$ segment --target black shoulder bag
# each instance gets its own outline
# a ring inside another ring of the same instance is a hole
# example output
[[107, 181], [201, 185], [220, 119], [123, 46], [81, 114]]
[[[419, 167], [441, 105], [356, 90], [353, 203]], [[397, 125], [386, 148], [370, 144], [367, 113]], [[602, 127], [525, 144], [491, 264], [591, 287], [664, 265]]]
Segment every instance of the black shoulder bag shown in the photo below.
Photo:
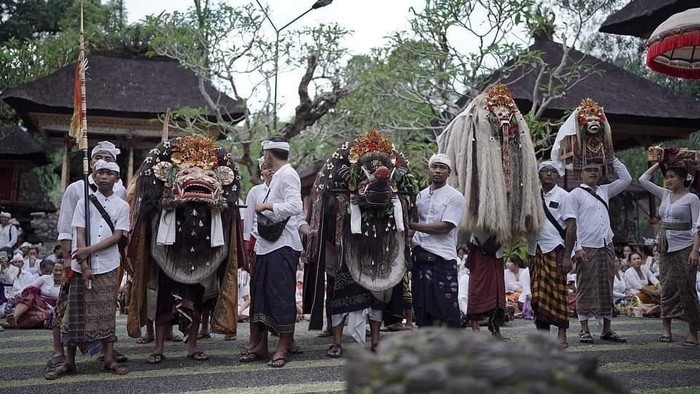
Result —
[[548, 208], [546, 204], [544, 196], [544, 193], [541, 189], [542, 202], [545, 214], [547, 218], [550, 222], [555, 228], [558, 232], [561, 238], [564, 240], [566, 239], [566, 234], [565, 230], [561, 227]]
[[[258, 235], [269, 242], [273, 242], [277, 241], [280, 237], [287, 223], [291, 219], [289, 217], [279, 222], [275, 222], [267, 216], [259, 212], [256, 212], [257, 220], [257, 229]], [[268, 191], [262, 203], [266, 202], [270, 192], [269, 188]]]
[[[90, 200], [97, 209], [113, 233], [115, 232], [115, 227], [109, 215], [104, 208], [97, 199], [93, 193], [89, 197]], [[118, 242], [118, 247], [120, 254], [124, 254], [125, 251], [128, 244], [129, 238], [122, 231], [122, 236]]]

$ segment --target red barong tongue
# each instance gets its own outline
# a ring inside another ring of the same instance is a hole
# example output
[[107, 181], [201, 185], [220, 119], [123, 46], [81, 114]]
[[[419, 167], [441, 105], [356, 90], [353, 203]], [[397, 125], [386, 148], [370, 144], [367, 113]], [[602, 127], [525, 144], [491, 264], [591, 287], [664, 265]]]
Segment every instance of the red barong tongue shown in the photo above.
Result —
[[374, 175], [375, 179], [384, 181], [388, 180], [390, 176], [390, 172], [388, 168], [385, 166], [379, 166], [374, 173]]

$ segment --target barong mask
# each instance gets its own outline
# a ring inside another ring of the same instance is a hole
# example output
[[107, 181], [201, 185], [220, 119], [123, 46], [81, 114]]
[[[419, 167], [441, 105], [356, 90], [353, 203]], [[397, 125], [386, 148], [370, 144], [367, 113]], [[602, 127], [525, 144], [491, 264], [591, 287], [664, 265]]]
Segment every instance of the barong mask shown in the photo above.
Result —
[[593, 164], [605, 165], [613, 163], [613, 145], [610, 125], [605, 115], [604, 108], [592, 98], [585, 98], [560, 128], [554, 143], [551, 156], [553, 160], [559, 163], [563, 162], [566, 167], [575, 171], [576, 176], [586, 165]]
[[[185, 204], [189, 202], [201, 202], [207, 204], [213, 209], [219, 211], [228, 207], [224, 193], [224, 187], [229, 187], [233, 193], [237, 191], [235, 170], [226, 165], [220, 166], [216, 147], [213, 140], [205, 137], [195, 136], [187, 136], [166, 146], [162, 145], [163, 151], [155, 147], [150, 153], [156, 157], [148, 156], [157, 162], [152, 169], [154, 177], [158, 180], [164, 182], [165, 191], [163, 197], [163, 206], [170, 207]], [[169, 161], [163, 159], [169, 154]]]
[[366, 288], [375, 291], [385, 291], [400, 281], [406, 269], [410, 248], [408, 242], [408, 211], [413, 205], [413, 199], [418, 190], [417, 183], [409, 170], [408, 163], [404, 156], [394, 148], [393, 144], [377, 130], [371, 130], [350, 143], [345, 143], [335, 152], [318, 173], [312, 192], [312, 215], [310, 224], [313, 234], [321, 233], [312, 237], [309, 252], [312, 260], [317, 261], [325, 243], [331, 243], [343, 253], [337, 253], [333, 261], [325, 260], [327, 273], [333, 274], [339, 263], [343, 262], [347, 264], [354, 279]]
[[501, 244], [507, 244], [520, 237], [535, 234], [539, 229], [543, 214], [539, 194], [539, 183], [534, 148], [527, 124], [518, 109], [510, 91], [505, 85], [497, 83], [475, 97], [466, 109], [455, 118], [437, 138], [439, 152], [447, 155], [453, 165], [448, 182], [465, 196], [468, 205], [461, 226], [462, 230], [484, 232], [492, 236]]
[[151, 232], [151, 250], [154, 259], [171, 278], [183, 283], [199, 283], [213, 274], [228, 252], [225, 239], [229, 239], [230, 223], [238, 196], [239, 182], [238, 168], [232, 164], [231, 155], [222, 148], [217, 148], [213, 139], [204, 136], [190, 135], [163, 142], [150, 151], [143, 163], [139, 176], [139, 191], [141, 198], [138, 209], [152, 211]]

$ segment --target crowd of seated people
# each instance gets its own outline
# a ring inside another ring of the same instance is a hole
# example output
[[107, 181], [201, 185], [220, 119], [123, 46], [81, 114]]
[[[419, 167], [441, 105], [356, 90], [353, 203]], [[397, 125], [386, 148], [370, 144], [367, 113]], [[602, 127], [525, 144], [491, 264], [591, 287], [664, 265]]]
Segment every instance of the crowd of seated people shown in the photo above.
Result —
[[2, 324], [4, 328], [39, 328], [48, 327], [50, 317], [58, 296], [64, 273], [63, 258], [60, 247], [54, 248], [50, 254], [42, 259], [40, 256], [44, 251], [43, 245], [33, 245], [25, 241], [15, 250], [8, 247], [0, 249], [0, 313], [0, 317], [4, 316], [7, 322]]

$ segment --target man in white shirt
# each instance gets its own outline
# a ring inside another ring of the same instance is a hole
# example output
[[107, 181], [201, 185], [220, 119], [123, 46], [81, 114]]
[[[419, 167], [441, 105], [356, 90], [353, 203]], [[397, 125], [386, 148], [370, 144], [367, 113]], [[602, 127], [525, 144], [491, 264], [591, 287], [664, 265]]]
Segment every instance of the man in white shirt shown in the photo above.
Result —
[[[84, 179], [70, 183], [64, 192], [61, 201], [57, 226], [58, 240], [61, 244], [66, 266], [72, 252], [73, 234], [72, 220], [79, 200], [85, 197]], [[94, 171], [95, 165], [100, 159], [106, 162], [115, 162], [120, 151], [113, 143], [106, 141], [101, 141], [91, 150], [91, 157], [90, 166], [93, 172], [88, 178], [88, 193], [93, 195], [97, 190], [97, 186]], [[53, 354], [49, 363], [49, 369], [58, 365], [65, 359], [63, 346], [61, 345], [59, 328], [61, 324], [67, 301], [63, 293], [57, 301], [55, 315], [53, 319]], [[119, 176], [113, 187], [114, 195], [126, 201], [126, 191]], [[120, 362], [127, 362], [127, 357], [119, 352], [114, 351], [115, 359]], [[61, 292], [66, 293], [67, 289]]]
[[614, 278], [614, 255], [612, 242], [613, 234], [610, 224], [608, 205], [609, 199], [621, 193], [631, 183], [631, 176], [624, 165], [616, 157], [612, 164], [618, 179], [606, 185], [597, 186], [601, 170], [597, 164], [588, 164], [582, 169], [582, 185], [572, 190], [567, 198], [563, 216], [567, 224], [565, 258], [565, 264], [570, 264], [571, 252], [575, 252], [577, 280], [577, 296], [576, 305], [581, 328], [578, 339], [583, 343], [594, 343], [589, 330], [588, 320], [592, 318], [603, 321], [603, 327], [600, 339], [615, 342], [627, 342], [611, 329], [611, 321], [613, 304], [612, 293]]
[[[120, 170], [116, 163], [99, 160], [94, 165], [94, 179], [98, 188], [89, 202], [89, 235], [86, 234], [87, 228], [84, 198], [78, 201], [72, 222], [73, 228], [72, 255], [70, 285], [68, 292], [68, 304], [61, 323], [61, 341], [67, 348], [66, 361], [54, 370], [46, 373], [45, 377], [50, 380], [56, 379], [75, 370], [75, 358], [79, 346], [82, 352], [96, 355], [101, 352], [104, 357], [103, 370], [120, 375], [126, 374], [129, 369], [113, 360], [113, 344], [117, 341], [115, 312], [117, 299], [117, 292], [120, 281], [117, 274], [121, 259], [117, 244], [124, 233], [129, 231], [129, 206], [126, 201], [115, 195], [113, 187], [119, 177]], [[106, 215], [101, 214], [100, 208], [104, 210]], [[112, 308], [104, 307], [111, 304]]]
[[255, 267], [251, 280], [252, 315], [251, 320], [251, 337], [258, 339], [257, 345], [248, 351], [239, 361], [246, 362], [267, 358], [268, 352], [268, 329], [279, 334], [279, 341], [277, 349], [268, 363], [268, 367], [281, 368], [287, 363], [288, 347], [292, 344], [296, 318], [295, 294], [296, 290], [296, 269], [302, 248], [298, 227], [299, 223], [294, 217], [303, 213], [300, 177], [288, 162], [289, 152], [289, 143], [282, 137], [275, 137], [263, 143], [263, 155], [266, 165], [274, 171], [264, 202], [258, 202], [255, 207], [257, 213], [265, 216], [275, 223], [286, 222], [278, 238], [274, 239], [263, 229], [259, 218], [257, 226], [258, 234], [254, 250], [256, 254]]
[[11, 215], [9, 212], [0, 212], [0, 248], [8, 247], [13, 249], [17, 242], [18, 233], [16, 227], [10, 223]]
[[562, 216], [564, 206], [569, 193], [557, 185], [557, 181], [564, 171], [557, 163], [549, 160], [541, 162], [538, 166], [541, 189], [542, 201], [546, 217], [536, 238], [528, 240], [528, 250], [531, 288], [532, 296], [531, 301], [537, 329], [549, 332], [551, 325], [558, 327], [558, 340], [563, 348], [568, 347], [567, 337], [566, 333], [569, 326], [567, 304], [567, 298], [568, 290], [566, 276], [572, 267], [564, 265], [564, 251], [566, 231], [566, 224]]
[[413, 304], [416, 323], [420, 327], [437, 326], [460, 327], [460, 313], [458, 299], [457, 261], [461, 261], [457, 255], [458, 226], [463, 216], [466, 205], [464, 197], [461, 193], [446, 183], [451, 171], [452, 163], [446, 154], [435, 154], [429, 160], [429, 172], [432, 183], [417, 195], [416, 202], [418, 221], [410, 223], [410, 228], [416, 231], [412, 239], [414, 264], [412, 274], [412, 284]]

